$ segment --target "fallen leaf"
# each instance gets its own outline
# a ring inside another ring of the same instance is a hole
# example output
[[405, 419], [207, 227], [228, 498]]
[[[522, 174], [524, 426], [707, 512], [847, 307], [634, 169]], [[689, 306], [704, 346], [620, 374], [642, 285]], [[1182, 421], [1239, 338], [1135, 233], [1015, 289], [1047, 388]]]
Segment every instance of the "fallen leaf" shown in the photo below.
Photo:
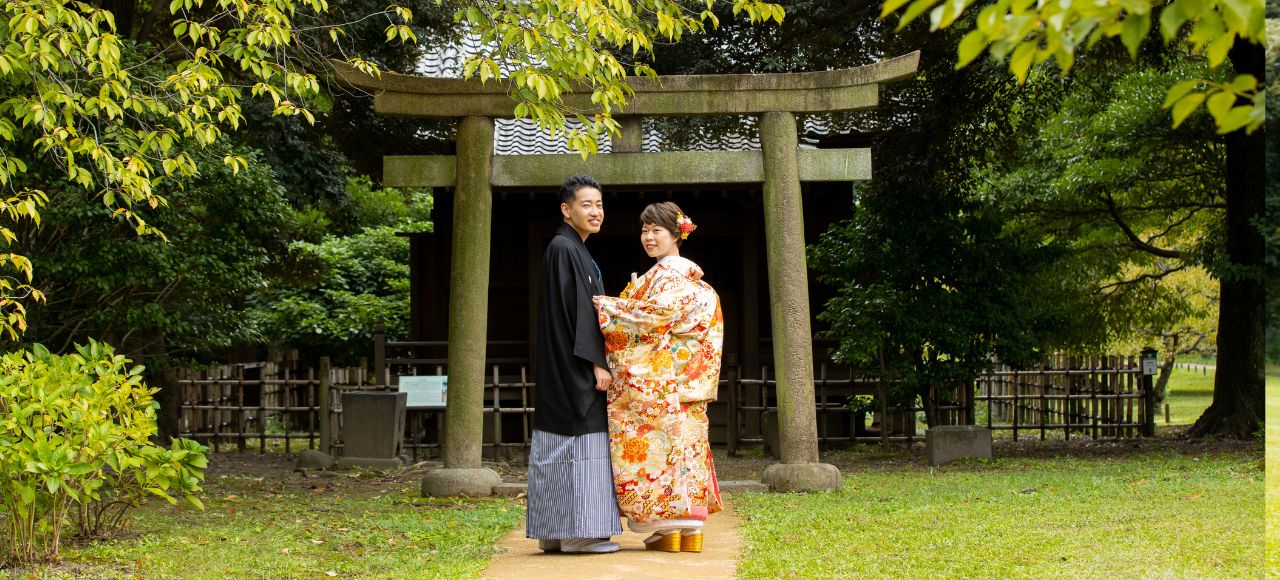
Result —
[[280, 553], [286, 555], [290, 553], [289, 548], [281, 548]]
[[326, 571], [325, 574], [330, 577], [335, 577], [338, 575], [337, 572], [333, 571]]
[[310, 542], [316, 545], [320, 545], [324, 543], [324, 541], [320, 539], [315, 539]]

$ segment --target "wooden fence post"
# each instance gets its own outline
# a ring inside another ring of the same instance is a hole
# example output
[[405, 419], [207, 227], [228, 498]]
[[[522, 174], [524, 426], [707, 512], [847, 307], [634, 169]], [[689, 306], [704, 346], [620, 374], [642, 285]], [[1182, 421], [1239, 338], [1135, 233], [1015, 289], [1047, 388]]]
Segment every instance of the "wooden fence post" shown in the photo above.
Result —
[[1155, 436], [1155, 397], [1153, 381], [1156, 369], [1156, 363], [1158, 354], [1155, 349], [1147, 348], [1142, 350], [1141, 361], [1141, 386], [1144, 392], [1144, 404], [1142, 430], [1143, 436], [1150, 437]]
[[329, 356], [320, 357], [319, 368], [319, 385], [317, 394], [318, 402], [318, 408], [319, 450], [326, 454], [332, 455], [331, 419], [331, 365]]
[[386, 366], [386, 340], [385, 329], [383, 325], [379, 324], [374, 326], [374, 365], [373, 370], [376, 385], [384, 386], [389, 384]]

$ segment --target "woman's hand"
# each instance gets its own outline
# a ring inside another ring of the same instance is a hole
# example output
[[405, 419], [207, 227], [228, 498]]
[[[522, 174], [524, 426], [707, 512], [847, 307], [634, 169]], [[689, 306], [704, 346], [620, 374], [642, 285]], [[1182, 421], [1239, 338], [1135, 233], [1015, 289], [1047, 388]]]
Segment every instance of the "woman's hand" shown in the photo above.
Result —
[[594, 370], [596, 381], [596, 390], [604, 392], [608, 390], [612, 377], [611, 373], [608, 370], [594, 364]]

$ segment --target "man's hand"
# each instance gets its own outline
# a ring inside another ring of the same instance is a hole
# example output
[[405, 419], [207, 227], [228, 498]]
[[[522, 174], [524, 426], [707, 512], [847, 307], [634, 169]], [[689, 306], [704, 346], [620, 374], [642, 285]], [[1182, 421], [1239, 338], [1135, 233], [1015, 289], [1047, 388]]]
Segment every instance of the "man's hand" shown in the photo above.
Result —
[[607, 391], [612, 379], [612, 376], [608, 370], [594, 364], [594, 370], [596, 381], [596, 390], [601, 391]]

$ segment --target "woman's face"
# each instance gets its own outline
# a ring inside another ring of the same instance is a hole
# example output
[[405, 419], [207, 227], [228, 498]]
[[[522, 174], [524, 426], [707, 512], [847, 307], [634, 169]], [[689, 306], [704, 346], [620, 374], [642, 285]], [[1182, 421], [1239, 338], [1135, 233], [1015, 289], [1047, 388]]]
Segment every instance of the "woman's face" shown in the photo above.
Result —
[[654, 224], [644, 224], [641, 233], [641, 242], [647, 255], [659, 260], [670, 255], [678, 255], [677, 239], [671, 231], [660, 225]]

